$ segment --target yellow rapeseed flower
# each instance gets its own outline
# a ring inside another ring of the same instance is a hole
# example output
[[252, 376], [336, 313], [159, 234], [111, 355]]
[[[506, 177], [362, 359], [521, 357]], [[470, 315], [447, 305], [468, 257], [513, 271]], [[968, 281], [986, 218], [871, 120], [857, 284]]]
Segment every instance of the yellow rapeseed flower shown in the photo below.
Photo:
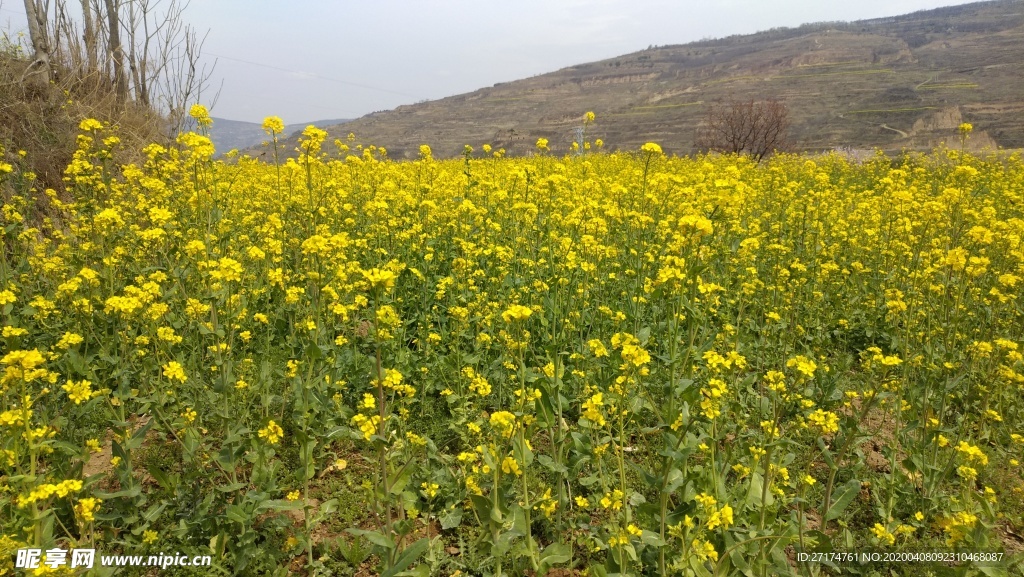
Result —
[[285, 126], [282, 119], [277, 116], [268, 116], [263, 120], [262, 129], [269, 135], [274, 136], [278, 134], [282, 134], [285, 130]]
[[262, 428], [258, 431], [258, 437], [266, 440], [269, 444], [274, 445], [278, 443], [283, 436], [283, 429], [273, 420], [269, 420], [266, 426]]

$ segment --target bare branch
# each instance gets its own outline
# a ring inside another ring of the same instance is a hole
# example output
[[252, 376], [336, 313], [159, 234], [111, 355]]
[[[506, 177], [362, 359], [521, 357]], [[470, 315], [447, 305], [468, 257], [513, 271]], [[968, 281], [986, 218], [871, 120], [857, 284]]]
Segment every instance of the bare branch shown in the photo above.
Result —
[[733, 101], [728, 103], [712, 105], [698, 130], [697, 145], [700, 150], [728, 153], [748, 154], [758, 162], [773, 152], [784, 149], [787, 145], [786, 138], [790, 122], [788, 107], [782, 102], [775, 100], [767, 100], [759, 101], [751, 99], [744, 101]]

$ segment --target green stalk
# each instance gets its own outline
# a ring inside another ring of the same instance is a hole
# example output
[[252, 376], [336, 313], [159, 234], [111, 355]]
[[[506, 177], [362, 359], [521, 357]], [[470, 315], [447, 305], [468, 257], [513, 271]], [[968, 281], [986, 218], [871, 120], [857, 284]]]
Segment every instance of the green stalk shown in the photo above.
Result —
[[[856, 430], [848, 433], [834, 460], [837, 466], [830, 469], [829, 476], [825, 488], [825, 492], [822, 510], [823, 515], [826, 515], [831, 505], [831, 499], [835, 478], [838, 471], [838, 467], [845, 457], [847, 451], [852, 445], [853, 440], [856, 438]], [[864, 406], [860, 416], [857, 421], [858, 425], [862, 422], [878, 397], [876, 393]], [[822, 531], [827, 527], [827, 521], [823, 521]], [[894, 473], [896, 469], [891, 469]]]
[[[491, 528], [492, 546], [492, 551], [496, 544], [499, 536], [498, 525], [494, 519], [501, 518], [499, 502], [500, 464], [496, 464], [493, 471], [492, 508], [492, 517], [489, 522]], [[501, 561], [501, 557], [496, 555], [495, 558], [495, 568], [494, 577], [502, 577]]]
[[[378, 295], [375, 295], [373, 309], [373, 325], [375, 345], [375, 367], [377, 378], [377, 396], [380, 421], [378, 428], [379, 435], [383, 438], [385, 434], [385, 402], [383, 384], [383, 377], [381, 347], [378, 338], [377, 305]], [[389, 540], [392, 536], [390, 492], [385, 445], [381, 443], [378, 447], [379, 472], [383, 489], [383, 494], [386, 534]], [[389, 555], [388, 566], [393, 562], [394, 551]]]

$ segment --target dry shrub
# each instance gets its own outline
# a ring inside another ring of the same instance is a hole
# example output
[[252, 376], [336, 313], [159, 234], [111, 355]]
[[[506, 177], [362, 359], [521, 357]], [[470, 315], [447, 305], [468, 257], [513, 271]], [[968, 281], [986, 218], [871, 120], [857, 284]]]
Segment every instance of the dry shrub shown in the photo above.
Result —
[[758, 162], [775, 151], [784, 151], [788, 146], [788, 131], [790, 124], [790, 117], [787, 105], [780, 101], [771, 99], [767, 100], [748, 99], [712, 105], [697, 132], [697, 146], [700, 150], [718, 152], [729, 154], [748, 154]]

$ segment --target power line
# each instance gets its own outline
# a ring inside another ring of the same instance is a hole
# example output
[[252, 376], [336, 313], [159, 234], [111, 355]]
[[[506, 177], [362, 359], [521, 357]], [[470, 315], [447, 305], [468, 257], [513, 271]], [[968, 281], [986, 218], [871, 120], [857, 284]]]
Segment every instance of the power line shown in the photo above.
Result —
[[329, 77], [321, 75], [294, 70], [246, 60], [216, 54], [209, 52], [203, 52], [207, 55], [226, 60], [238, 62], [284, 72], [296, 74], [365, 89], [409, 97], [415, 99], [419, 98], [415, 95], [398, 91], [367, 85]]
[[14, 10], [6, 8], [1, 5], [0, 6], [0, 11], [15, 14], [19, 14], [17, 15], [23, 16], [25, 15], [24, 11]]

